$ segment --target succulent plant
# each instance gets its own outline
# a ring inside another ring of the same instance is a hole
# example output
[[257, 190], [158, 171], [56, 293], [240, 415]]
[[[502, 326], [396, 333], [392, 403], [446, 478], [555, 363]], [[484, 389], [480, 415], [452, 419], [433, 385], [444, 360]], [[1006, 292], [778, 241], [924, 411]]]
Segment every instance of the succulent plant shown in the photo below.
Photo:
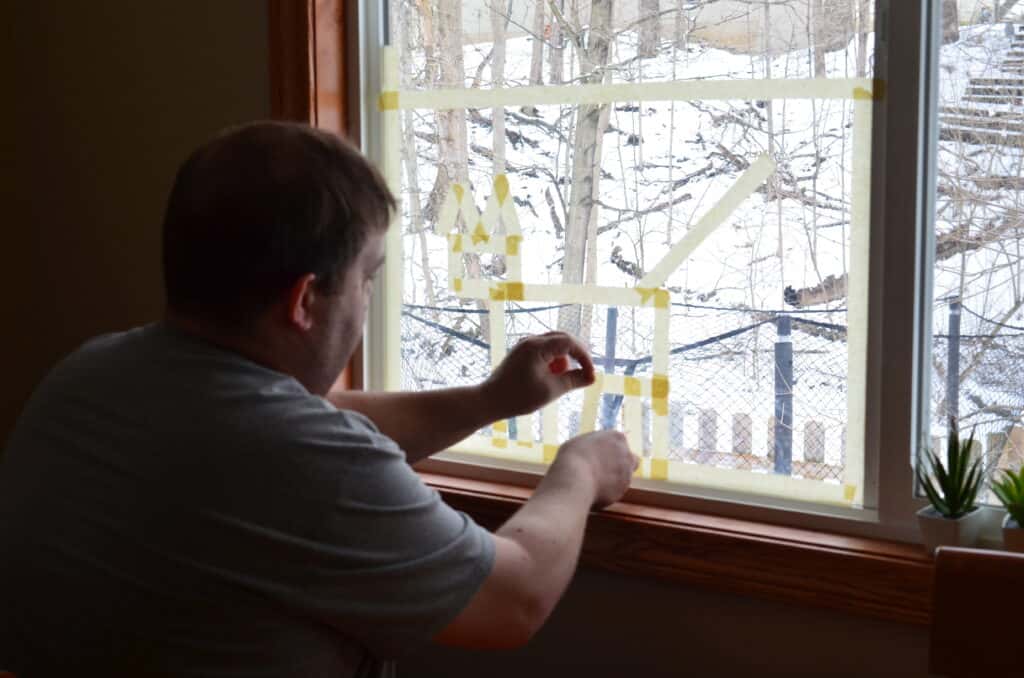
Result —
[[961, 442], [958, 434], [955, 430], [950, 433], [947, 446], [945, 463], [934, 451], [926, 447], [924, 451], [927, 464], [921, 463], [916, 471], [918, 479], [934, 509], [944, 517], [953, 519], [959, 518], [977, 508], [976, 500], [984, 475], [980, 457], [971, 462], [974, 440], [973, 430], [968, 440]]
[[1024, 466], [1015, 473], [1011, 470], [1004, 470], [1002, 477], [992, 482], [992, 490], [1007, 510], [1011, 517], [1019, 526], [1024, 527]]

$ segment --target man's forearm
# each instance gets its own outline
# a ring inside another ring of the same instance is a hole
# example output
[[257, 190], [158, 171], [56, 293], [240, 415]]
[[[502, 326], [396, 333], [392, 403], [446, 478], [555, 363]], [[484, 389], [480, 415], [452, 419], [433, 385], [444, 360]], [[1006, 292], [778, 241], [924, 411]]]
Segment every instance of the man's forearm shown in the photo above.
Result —
[[502, 413], [495, 411], [495, 405], [480, 386], [413, 392], [335, 391], [327, 396], [336, 407], [360, 412], [372, 420], [384, 434], [396, 441], [406, 451], [408, 462], [412, 463], [451, 446], [483, 427], [503, 417]]
[[518, 544], [529, 557], [529, 574], [524, 578], [530, 588], [528, 597], [534, 601], [537, 627], [543, 623], [568, 586], [577, 565], [588, 515], [595, 498], [595, 484], [584, 466], [563, 467], [546, 476], [530, 498], [496, 533], [497, 537], [508, 539]]

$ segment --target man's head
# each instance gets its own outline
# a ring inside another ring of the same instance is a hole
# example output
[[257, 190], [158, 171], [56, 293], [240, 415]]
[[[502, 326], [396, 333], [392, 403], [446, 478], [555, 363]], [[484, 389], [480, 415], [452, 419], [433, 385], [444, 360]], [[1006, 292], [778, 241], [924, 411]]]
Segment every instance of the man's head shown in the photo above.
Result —
[[168, 314], [210, 335], [237, 338], [270, 333], [268, 344], [290, 347], [300, 355], [280, 357], [285, 362], [274, 362], [318, 390], [322, 380], [335, 378], [361, 336], [372, 275], [381, 262], [383, 234], [395, 209], [395, 201], [381, 176], [355, 148], [333, 135], [299, 124], [262, 122], [229, 129], [193, 153], [179, 169], [167, 206], [163, 234], [163, 262]]

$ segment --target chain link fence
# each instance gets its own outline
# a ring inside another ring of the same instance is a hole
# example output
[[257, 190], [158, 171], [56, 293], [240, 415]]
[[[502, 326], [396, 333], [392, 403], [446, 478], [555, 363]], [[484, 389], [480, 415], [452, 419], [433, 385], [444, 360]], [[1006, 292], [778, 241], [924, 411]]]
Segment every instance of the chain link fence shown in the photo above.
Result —
[[[674, 304], [670, 339], [669, 458], [703, 465], [763, 472], [784, 472], [800, 478], [838, 482], [844, 475], [847, 406], [846, 385], [847, 359], [845, 326], [828, 321], [845, 320], [844, 310], [775, 312]], [[402, 388], [417, 390], [479, 383], [491, 372], [487, 311], [472, 307], [432, 307], [409, 304], [402, 310]], [[598, 370], [643, 377], [652, 375], [650, 324], [643, 321], [641, 309], [618, 315], [596, 305], [583, 313]], [[558, 306], [507, 309], [506, 334], [509, 347], [525, 336], [556, 327]], [[559, 439], [566, 439], [578, 433], [582, 395], [578, 391], [565, 396], [559, 409]], [[603, 395], [597, 425], [603, 428], [622, 428], [622, 396]], [[643, 401], [644, 454], [650, 454], [652, 437], [650, 403]], [[535, 417], [534, 441], [540, 439], [539, 417]], [[780, 346], [784, 363], [790, 354], [791, 368], [780, 364]]]

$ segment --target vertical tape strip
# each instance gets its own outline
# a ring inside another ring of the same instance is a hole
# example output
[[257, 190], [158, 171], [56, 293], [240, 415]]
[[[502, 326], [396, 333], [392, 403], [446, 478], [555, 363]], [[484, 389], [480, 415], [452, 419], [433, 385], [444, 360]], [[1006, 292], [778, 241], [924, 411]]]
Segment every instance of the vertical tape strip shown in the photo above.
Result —
[[596, 424], [598, 405], [602, 391], [600, 373], [598, 373], [596, 382], [585, 389], [583, 395], [583, 404], [580, 417], [579, 433], [585, 433], [590, 432], [595, 430]]
[[545, 463], [551, 463], [554, 459], [559, 445], [558, 416], [558, 400], [554, 400], [542, 410], [542, 424], [543, 458]]
[[516, 438], [520, 446], [532, 446], [534, 440], [533, 415], [524, 415], [516, 418]]
[[[392, 223], [385, 236], [385, 249], [387, 253], [382, 277], [384, 282], [383, 327], [383, 343], [384, 389], [389, 390], [399, 390], [401, 385], [401, 327], [403, 250], [400, 225]], [[381, 111], [382, 173], [393, 195], [401, 196], [401, 140], [400, 119], [396, 93], [395, 107]], [[383, 92], [396, 92], [399, 85], [399, 66], [396, 48], [388, 46], [383, 48], [381, 58], [381, 87]], [[400, 208], [396, 210], [395, 219], [402, 213]]]
[[870, 232], [870, 186], [872, 106], [872, 99], [854, 99], [853, 104], [851, 195], [850, 263], [848, 277], [847, 315], [848, 339], [847, 437], [844, 476], [844, 485], [856, 488], [852, 503], [863, 502], [863, 488], [865, 438], [867, 345]]
[[640, 397], [624, 396], [623, 401], [623, 426], [630, 450], [638, 456], [644, 456], [644, 437], [642, 411], [642, 403]]

